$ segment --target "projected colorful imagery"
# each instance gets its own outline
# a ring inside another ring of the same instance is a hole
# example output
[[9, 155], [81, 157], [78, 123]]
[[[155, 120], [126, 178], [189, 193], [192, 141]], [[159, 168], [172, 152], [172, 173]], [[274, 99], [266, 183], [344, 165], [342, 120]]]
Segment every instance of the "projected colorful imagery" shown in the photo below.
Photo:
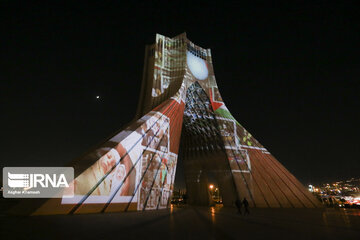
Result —
[[224, 206], [232, 206], [236, 200], [246, 198], [252, 207], [262, 207], [309, 208], [320, 207], [320, 204], [295, 177], [270, 154], [231, 114], [223, 102], [215, 78], [210, 49], [201, 48], [188, 40], [185, 33], [170, 39], [157, 33], [155, 43], [146, 47], [143, 79], [136, 117], [127, 127], [96, 148], [71, 163], [75, 170], [74, 189], [74, 197], [67, 197], [65, 191], [62, 199], [50, 199], [40, 205], [33, 214], [69, 214], [161, 209], [169, 207], [174, 185], [177, 161], [183, 161], [186, 186], [189, 204], [200, 205], [209, 205], [211, 200], [208, 188], [209, 175], [215, 176], [221, 192]]

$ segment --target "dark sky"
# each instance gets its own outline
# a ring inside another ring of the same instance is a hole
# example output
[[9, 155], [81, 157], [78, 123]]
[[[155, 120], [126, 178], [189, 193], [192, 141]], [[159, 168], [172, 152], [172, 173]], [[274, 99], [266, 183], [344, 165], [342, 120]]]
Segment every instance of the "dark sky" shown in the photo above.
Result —
[[[323, 1], [307, 3], [271, 5], [240, 4], [230, 3], [214, 4], [208, 1], [201, 3], [181, 1], [170, 5], [159, 2], [152, 3], [148, 2], [130, 5], [101, 1], [97, 4], [88, 2], [81, 4], [52, 4], [47, 1], [35, 3], [12, 1], [0, 1], [1, 34], [0, 41], [1, 166], [63, 166], [119, 129], [134, 117], [142, 76], [145, 44], [154, 43], [156, 32], [171, 37], [186, 31], [189, 39], [201, 46], [212, 49], [215, 73], [222, 97], [235, 118], [249, 131], [291, 172], [304, 183], [360, 177], [359, 114], [360, 38], [359, 5], [348, 1], [331, 2]], [[101, 99], [97, 101], [95, 95], [100, 95]]]

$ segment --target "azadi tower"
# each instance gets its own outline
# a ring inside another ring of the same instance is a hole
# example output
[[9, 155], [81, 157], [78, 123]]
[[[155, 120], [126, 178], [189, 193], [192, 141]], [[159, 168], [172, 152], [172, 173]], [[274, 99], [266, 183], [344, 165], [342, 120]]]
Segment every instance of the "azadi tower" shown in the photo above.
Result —
[[294, 176], [261, 145], [231, 114], [223, 102], [215, 78], [210, 49], [201, 48], [190, 41], [185, 34], [170, 38], [157, 34], [155, 43], [146, 47], [143, 78], [137, 114], [133, 122], [100, 145], [70, 164], [75, 169], [75, 180], [71, 183], [74, 188], [74, 197], [68, 198], [65, 191], [61, 198], [46, 199], [32, 214], [70, 214], [159, 209], [168, 208], [173, 189], [178, 155], [184, 166], [184, 171], [189, 204], [200, 205], [208, 205], [210, 201], [208, 189], [208, 176], [216, 178], [225, 206], [232, 206], [236, 199], [247, 199], [251, 207], [270, 208], [308, 208], [321, 207], [319, 203]]

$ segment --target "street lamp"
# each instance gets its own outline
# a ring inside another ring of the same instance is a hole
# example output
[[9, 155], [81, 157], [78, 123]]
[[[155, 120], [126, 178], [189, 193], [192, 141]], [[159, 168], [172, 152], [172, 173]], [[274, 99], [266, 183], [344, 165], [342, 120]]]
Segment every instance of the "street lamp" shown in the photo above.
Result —
[[211, 198], [212, 200], [214, 196], [213, 197], [213, 193], [214, 185], [212, 184], [209, 185], [209, 190]]

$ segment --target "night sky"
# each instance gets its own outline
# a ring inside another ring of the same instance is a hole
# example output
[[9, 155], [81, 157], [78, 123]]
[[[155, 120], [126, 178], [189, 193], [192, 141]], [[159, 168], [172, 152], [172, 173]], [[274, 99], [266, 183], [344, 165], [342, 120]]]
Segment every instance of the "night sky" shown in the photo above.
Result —
[[[325, 1], [287, 5], [265, 5], [225, 3], [215, 5], [208, 1], [200, 3], [182, 1], [170, 4], [144, 2], [131, 5], [101, 1], [97, 4], [88, 2], [81, 4], [57, 4], [49, 5], [51, 1], [32, 3], [13, 1], [0, 1], [0, 22], [1, 26], [0, 51], [1, 166], [63, 166], [120, 129], [134, 117], [139, 96], [143, 67], [145, 45], [154, 43], [156, 32], [171, 37], [186, 31], [189, 39], [199, 46], [211, 48], [217, 82], [224, 101], [235, 118], [291, 172], [304, 184], [343, 179], [360, 176], [359, 116], [360, 37], [359, 6], [349, 1], [329, 2]], [[177, 186], [181, 186], [183, 170], [180, 166], [176, 179]]]

